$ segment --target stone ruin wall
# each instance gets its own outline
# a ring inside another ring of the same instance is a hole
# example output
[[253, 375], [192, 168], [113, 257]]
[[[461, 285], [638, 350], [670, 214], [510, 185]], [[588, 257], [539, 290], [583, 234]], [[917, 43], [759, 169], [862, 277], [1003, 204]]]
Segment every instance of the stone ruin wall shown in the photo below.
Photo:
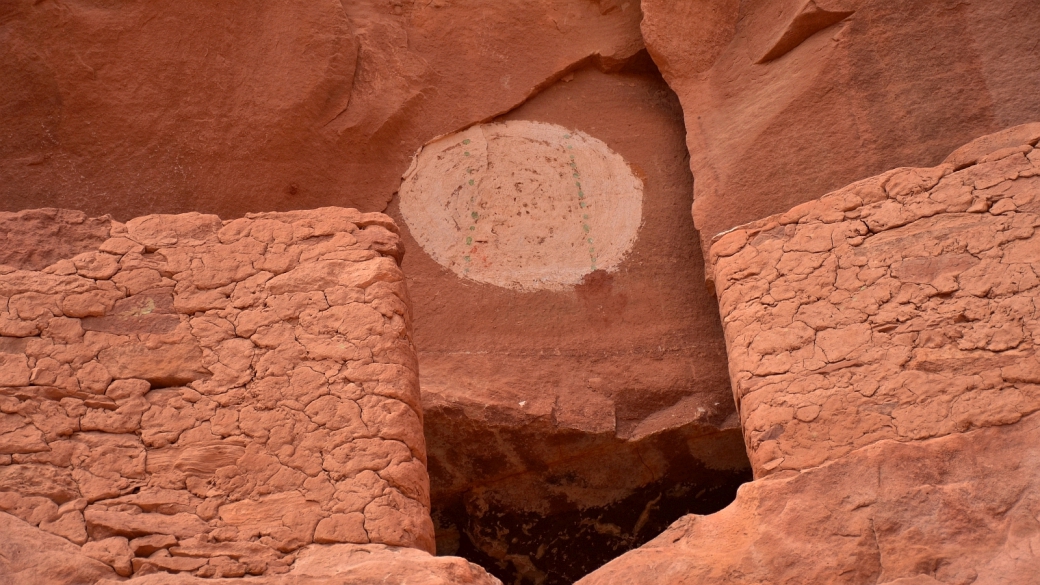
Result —
[[757, 478], [781, 471], [809, 469], [881, 440], [913, 441], [1015, 422], [1040, 408], [1040, 196], [1040, 124], [1030, 124], [972, 142], [935, 168], [894, 170], [857, 183], [789, 211], [718, 235], [710, 252], [729, 354], [730, 372], [750, 458]]
[[[216, 577], [285, 572], [298, 549], [312, 543], [372, 543], [434, 550], [421, 411], [406, 289], [398, 263], [401, 251], [395, 225], [383, 214], [328, 208], [310, 211], [252, 214], [232, 222], [201, 214], [145, 216], [120, 224], [58, 214], [66, 233], [82, 232], [90, 250], [34, 270], [39, 258], [9, 253], [21, 266], [0, 265], [0, 510], [66, 539], [124, 576], [166, 571]], [[40, 220], [38, 210], [1, 218], [9, 225]], [[36, 241], [36, 247], [61, 249], [62, 245]], [[31, 233], [10, 229], [30, 245]]]

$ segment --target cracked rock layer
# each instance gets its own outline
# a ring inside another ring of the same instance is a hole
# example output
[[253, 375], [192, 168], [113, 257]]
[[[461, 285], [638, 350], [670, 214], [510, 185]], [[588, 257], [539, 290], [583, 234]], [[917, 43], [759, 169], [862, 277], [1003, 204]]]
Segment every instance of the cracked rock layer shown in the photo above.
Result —
[[1028, 124], [978, 139], [955, 152], [939, 167], [894, 169], [790, 210], [718, 236], [710, 250], [726, 335], [734, 390], [756, 481], [741, 487], [735, 502], [717, 515], [685, 517], [648, 544], [622, 556], [579, 581], [584, 585], [604, 583], [882, 583], [919, 585], [1029, 582], [1038, 571], [1040, 463], [1035, 446], [1040, 430], [1040, 366], [1036, 352], [1040, 280], [1033, 268], [1040, 262], [1040, 149], [1040, 124]]
[[[63, 233], [89, 234], [53, 248], [83, 251], [36, 270], [32, 258], [0, 267], [0, 510], [63, 540], [122, 576], [162, 572], [231, 577], [287, 572], [301, 546], [341, 543], [433, 549], [426, 456], [407, 293], [398, 263], [401, 251], [395, 225], [387, 216], [327, 207], [309, 211], [254, 214], [230, 222], [202, 214], [139, 217], [124, 224], [49, 211], [5, 214], [4, 224], [31, 222], [48, 213]], [[107, 240], [93, 241], [99, 222], [108, 230]]]

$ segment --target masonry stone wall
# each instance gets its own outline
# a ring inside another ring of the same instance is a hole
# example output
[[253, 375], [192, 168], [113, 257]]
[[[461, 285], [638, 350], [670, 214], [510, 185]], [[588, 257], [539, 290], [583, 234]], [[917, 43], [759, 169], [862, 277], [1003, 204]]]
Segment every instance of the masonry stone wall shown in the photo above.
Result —
[[1040, 123], [983, 138], [955, 152], [942, 166], [922, 169], [898, 169], [857, 183], [782, 214], [716, 236], [710, 255], [729, 352], [731, 378], [751, 462], [758, 477], [785, 470], [803, 470], [840, 458], [851, 451], [882, 440], [913, 441], [1015, 422], [1040, 408], [1040, 157]]
[[[40, 254], [6, 253], [9, 264], [0, 266], [0, 510], [70, 541], [125, 576], [163, 571], [220, 577], [281, 572], [293, 562], [293, 552], [310, 543], [367, 543], [433, 549], [421, 410], [406, 288], [398, 265], [401, 249], [395, 226], [386, 216], [328, 207], [320, 210], [254, 214], [230, 222], [202, 213], [145, 216], [125, 223], [58, 217], [86, 236], [65, 247], [46, 241], [62, 234], [17, 232], [25, 246], [81, 252], [38, 268]], [[5, 213], [4, 225], [22, 225], [38, 216]]]

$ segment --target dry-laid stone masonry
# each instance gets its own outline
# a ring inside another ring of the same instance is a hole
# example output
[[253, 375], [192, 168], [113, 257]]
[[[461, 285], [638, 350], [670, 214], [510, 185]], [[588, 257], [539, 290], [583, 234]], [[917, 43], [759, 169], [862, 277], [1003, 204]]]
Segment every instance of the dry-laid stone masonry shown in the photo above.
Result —
[[398, 264], [401, 249], [395, 226], [386, 215], [327, 208], [309, 211], [252, 214], [230, 222], [203, 214], [157, 215], [109, 224], [107, 238], [88, 251], [35, 270], [22, 266], [0, 265], [0, 510], [61, 539], [124, 576], [166, 572], [219, 578], [287, 572], [298, 550], [313, 544], [349, 543], [434, 550], [422, 420], [407, 294]]

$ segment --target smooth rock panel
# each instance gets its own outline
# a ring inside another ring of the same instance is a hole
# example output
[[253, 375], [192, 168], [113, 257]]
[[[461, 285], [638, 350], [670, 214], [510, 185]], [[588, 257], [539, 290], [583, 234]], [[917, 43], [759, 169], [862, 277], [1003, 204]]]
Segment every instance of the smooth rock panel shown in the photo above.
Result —
[[925, 167], [939, 164], [954, 148], [984, 134], [1036, 120], [1040, 105], [1040, 76], [1023, 73], [1040, 71], [1040, 47], [1035, 42], [1040, 16], [1032, 0], [1014, 0], [966, 4], [951, 0], [770, 0], [759, 2], [732, 0], [644, 0], [641, 27], [648, 50], [683, 104], [692, 172], [696, 180], [693, 215], [706, 251], [711, 238], [721, 231], [783, 211], [864, 178], [901, 166]]
[[121, 222], [145, 214], [203, 212], [231, 218], [258, 211], [304, 209], [333, 205], [383, 211], [416, 149], [435, 137], [457, 131], [510, 110], [575, 67], [593, 61], [606, 69], [642, 50], [639, 2], [610, 0], [458, 0], [429, 2], [410, 0], [335, 0], [208, 3], [193, 0], [173, 4], [131, 3], [79, 0], [61, 5], [12, 0], [3, 11], [4, 60], [0, 63], [0, 117], [6, 121], [0, 137], [0, 211], [70, 206], [92, 215], [110, 214]]

